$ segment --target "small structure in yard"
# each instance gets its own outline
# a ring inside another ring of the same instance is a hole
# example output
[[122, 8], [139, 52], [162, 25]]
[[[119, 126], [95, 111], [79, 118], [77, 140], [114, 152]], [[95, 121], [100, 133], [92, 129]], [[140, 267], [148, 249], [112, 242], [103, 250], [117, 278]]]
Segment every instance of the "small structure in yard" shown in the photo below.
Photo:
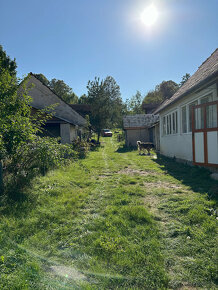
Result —
[[31, 88], [28, 91], [28, 95], [32, 97], [32, 101], [31, 105], [33, 114], [38, 110], [44, 109], [52, 105], [55, 105], [52, 118], [47, 121], [44, 127], [44, 134], [48, 136], [55, 137], [61, 137], [61, 143], [70, 143], [83, 133], [86, 129], [86, 120], [80, 115], [76, 111], [59, 96], [54, 93], [51, 89], [44, 84], [32, 73], [29, 74], [29, 79], [27, 84], [27, 88]]
[[135, 147], [137, 146], [137, 141], [148, 142], [153, 142], [153, 140], [150, 140], [149, 129], [150, 127], [158, 121], [159, 117], [159, 116], [151, 114], [137, 114], [135, 115], [129, 115], [124, 117], [123, 120], [123, 126], [125, 134], [125, 138], [126, 146]]
[[192, 162], [193, 164], [197, 165], [213, 167], [218, 167], [218, 49], [216, 49], [210, 57], [206, 59], [198, 69], [176, 93], [157, 108], [154, 114], [159, 114], [160, 118], [160, 153], [167, 156]]

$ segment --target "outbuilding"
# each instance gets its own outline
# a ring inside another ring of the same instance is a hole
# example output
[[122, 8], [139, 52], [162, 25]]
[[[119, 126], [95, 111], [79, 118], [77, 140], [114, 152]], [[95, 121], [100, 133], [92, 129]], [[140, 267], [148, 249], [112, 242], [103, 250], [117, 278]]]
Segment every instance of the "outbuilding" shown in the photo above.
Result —
[[126, 146], [131, 147], [136, 147], [137, 145], [137, 141], [148, 142], [152, 142], [151, 137], [149, 133], [149, 129], [152, 125], [158, 121], [159, 117], [155, 115], [151, 114], [138, 114], [134, 115], [129, 115], [124, 117], [123, 120], [123, 126], [125, 134], [125, 138]]
[[49, 136], [56, 137], [61, 137], [61, 143], [70, 143], [85, 132], [86, 128], [86, 120], [80, 115], [68, 104], [59, 96], [55, 94], [52, 90], [38, 79], [37, 76], [30, 72], [27, 83], [28, 95], [31, 96], [32, 100], [31, 104], [33, 113], [39, 110], [44, 109], [51, 106], [54, 106], [54, 110], [52, 112], [52, 118], [47, 121], [44, 127], [44, 134]]

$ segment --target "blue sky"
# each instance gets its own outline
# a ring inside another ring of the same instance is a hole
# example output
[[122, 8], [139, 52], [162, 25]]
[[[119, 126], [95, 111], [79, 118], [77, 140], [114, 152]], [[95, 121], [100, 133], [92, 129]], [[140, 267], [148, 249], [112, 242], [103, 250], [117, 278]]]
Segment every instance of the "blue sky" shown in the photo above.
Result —
[[[54, 78], [63, 79], [79, 96], [87, 92], [86, 88], [87, 82], [97, 76], [104, 78], [108, 75], [112, 75], [120, 86], [123, 99], [129, 98], [139, 90], [144, 94], [155, 87], [159, 83], [164, 80], [172, 80], [179, 82], [185, 73], [194, 73], [199, 65], [218, 47], [218, 0], [157, 0], [151, 1], [139, 0], [38, 0], [0, 0], [0, 43], [10, 57], [16, 58], [18, 67], [18, 75], [21, 77], [29, 72], [42, 73], [49, 79]], [[158, 9], [158, 19], [154, 26], [147, 28], [140, 18], [141, 12], [152, 3]]]

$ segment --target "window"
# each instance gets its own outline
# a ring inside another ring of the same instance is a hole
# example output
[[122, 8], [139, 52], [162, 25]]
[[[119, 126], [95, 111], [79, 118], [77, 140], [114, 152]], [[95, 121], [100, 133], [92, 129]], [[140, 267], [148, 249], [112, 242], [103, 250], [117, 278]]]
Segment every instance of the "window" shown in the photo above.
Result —
[[181, 113], [182, 117], [182, 133], [187, 133], [187, 113], [186, 106], [185, 106], [183, 107], [182, 108], [182, 115]]
[[163, 135], [167, 135], [174, 134], [178, 133], [178, 122], [177, 117], [178, 119], [178, 115], [177, 111], [175, 111], [163, 117]]
[[163, 120], [163, 135], [166, 135], [166, 118], [164, 115]]
[[177, 117], [177, 112], [178, 111], [172, 113], [172, 134], [174, 134], [178, 133]]
[[189, 127], [188, 130], [189, 128], [188, 132], [192, 132], [192, 110], [193, 106], [198, 105], [198, 101], [197, 100], [193, 102], [192, 102], [188, 105], [189, 111]]

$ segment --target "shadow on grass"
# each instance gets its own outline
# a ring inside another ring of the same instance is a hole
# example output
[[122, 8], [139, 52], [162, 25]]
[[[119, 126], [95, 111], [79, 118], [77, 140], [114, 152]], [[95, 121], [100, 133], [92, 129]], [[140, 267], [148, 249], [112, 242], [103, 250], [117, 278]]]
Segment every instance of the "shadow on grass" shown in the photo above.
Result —
[[158, 154], [158, 158], [154, 161], [160, 165], [162, 166], [163, 170], [167, 173], [171, 175], [175, 178], [181, 181], [185, 185], [190, 187], [192, 191], [203, 193], [207, 193], [209, 198], [217, 201], [218, 203], [218, 182], [214, 180], [213, 181], [210, 177], [211, 172], [205, 168], [201, 168], [196, 166], [191, 166], [186, 164], [180, 163], [175, 161], [175, 159], [169, 158]]
[[118, 153], [122, 153], [131, 152], [137, 150], [137, 147], [128, 147], [124, 145], [120, 147], [115, 151]]

